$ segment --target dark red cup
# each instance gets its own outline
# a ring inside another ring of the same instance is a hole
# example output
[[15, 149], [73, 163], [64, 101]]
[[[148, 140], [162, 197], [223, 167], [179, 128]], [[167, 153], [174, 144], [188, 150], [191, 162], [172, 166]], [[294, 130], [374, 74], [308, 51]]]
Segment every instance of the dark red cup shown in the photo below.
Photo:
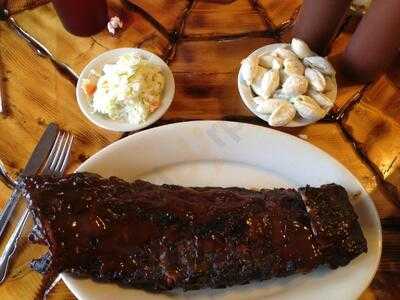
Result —
[[108, 20], [107, 4], [106, 0], [52, 0], [55, 9], [66, 30], [71, 33], [78, 36], [89, 36], [98, 33], [106, 27]]

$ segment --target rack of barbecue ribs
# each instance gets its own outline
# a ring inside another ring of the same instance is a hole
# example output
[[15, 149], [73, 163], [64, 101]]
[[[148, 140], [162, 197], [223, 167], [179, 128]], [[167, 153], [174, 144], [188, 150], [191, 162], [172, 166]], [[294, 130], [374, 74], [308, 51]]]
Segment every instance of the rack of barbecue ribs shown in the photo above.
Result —
[[25, 178], [22, 185], [29, 208], [34, 217], [36, 227], [32, 234], [32, 240], [48, 244], [49, 253], [42, 259], [50, 262], [46, 269], [37, 259], [32, 265], [44, 272], [67, 272], [99, 281], [114, 282], [122, 285], [154, 291], [160, 291], [181, 288], [188, 290], [208, 287], [219, 288], [298, 273], [308, 273], [322, 264], [334, 268], [347, 265], [352, 259], [367, 251], [367, 244], [345, 189], [337, 184], [329, 184], [316, 188], [307, 186], [299, 189], [263, 189], [258, 191], [235, 187], [230, 188], [210, 187], [185, 187], [173, 185], [157, 185], [139, 180], [129, 183], [115, 177], [105, 178], [89, 173], [78, 173], [59, 178], [36, 176]]

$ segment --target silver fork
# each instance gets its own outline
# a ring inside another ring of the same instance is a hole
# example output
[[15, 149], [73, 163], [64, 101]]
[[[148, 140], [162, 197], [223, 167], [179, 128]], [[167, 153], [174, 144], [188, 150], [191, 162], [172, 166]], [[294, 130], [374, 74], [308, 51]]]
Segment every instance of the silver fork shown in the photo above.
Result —
[[[73, 142], [73, 135], [67, 132], [60, 132], [57, 137], [47, 160], [43, 168], [40, 175], [61, 176], [64, 172], [69, 160], [71, 147]], [[17, 243], [22, 233], [25, 224], [29, 215], [29, 210], [26, 208], [15, 229], [6, 245], [4, 250], [0, 258], [0, 283], [2, 283], [6, 277], [9, 263], [16, 249]]]

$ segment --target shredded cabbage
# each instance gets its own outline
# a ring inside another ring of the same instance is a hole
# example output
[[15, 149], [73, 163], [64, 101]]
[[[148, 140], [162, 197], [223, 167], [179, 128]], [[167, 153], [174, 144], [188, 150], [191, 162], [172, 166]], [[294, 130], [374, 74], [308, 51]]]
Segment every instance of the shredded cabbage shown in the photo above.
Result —
[[98, 78], [96, 91], [94, 92], [91, 105], [94, 111], [104, 115], [113, 120], [120, 120], [135, 124], [139, 124], [145, 121], [150, 114], [160, 106], [162, 93], [165, 85], [165, 80], [160, 67], [135, 54], [127, 54], [119, 58], [115, 64], [106, 64], [103, 68], [103, 74]]

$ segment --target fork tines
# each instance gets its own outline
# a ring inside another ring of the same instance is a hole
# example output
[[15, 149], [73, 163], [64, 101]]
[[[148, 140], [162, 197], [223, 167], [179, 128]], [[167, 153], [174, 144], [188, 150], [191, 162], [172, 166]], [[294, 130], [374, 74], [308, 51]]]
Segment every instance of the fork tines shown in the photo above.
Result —
[[57, 136], [53, 147], [46, 162], [43, 167], [41, 173], [44, 175], [54, 175], [52, 176], [61, 175], [64, 171], [69, 159], [73, 141], [74, 137], [70, 132], [60, 131]]

